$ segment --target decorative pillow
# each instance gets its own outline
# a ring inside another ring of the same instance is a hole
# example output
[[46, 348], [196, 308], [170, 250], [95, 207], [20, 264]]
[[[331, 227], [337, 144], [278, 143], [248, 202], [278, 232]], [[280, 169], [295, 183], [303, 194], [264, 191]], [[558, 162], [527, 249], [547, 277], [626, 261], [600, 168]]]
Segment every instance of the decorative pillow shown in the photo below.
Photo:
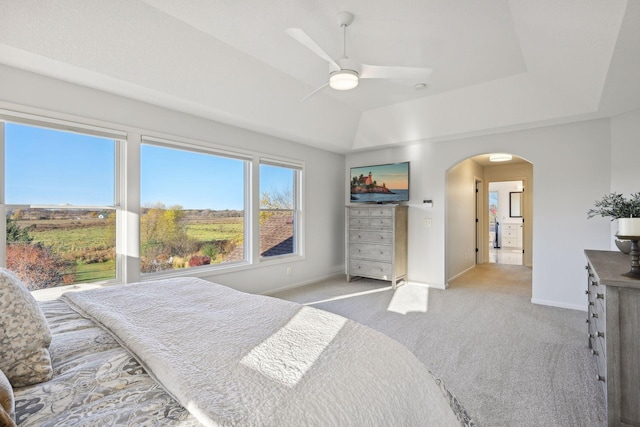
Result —
[[15, 426], [15, 405], [13, 391], [10, 383], [2, 371], [0, 369], [0, 425], [5, 426]]
[[4, 373], [13, 387], [27, 386], [49, 380], [52, 375], [52, 368], [49, 350], [51, 335], [46, 319], [36, 301], [27, 289], [11, 271], [0, 268], [0, 368]]

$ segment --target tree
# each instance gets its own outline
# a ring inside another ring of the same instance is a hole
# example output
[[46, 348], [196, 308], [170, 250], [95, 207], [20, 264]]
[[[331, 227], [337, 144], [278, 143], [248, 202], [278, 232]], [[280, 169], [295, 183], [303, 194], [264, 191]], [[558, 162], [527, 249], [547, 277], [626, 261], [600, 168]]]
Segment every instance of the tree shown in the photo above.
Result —
[[6, 220], [6, 235], [7, 243], [19, 242], [26, 243], [31, 243], [34, 239], [28, 233], [28, 229], [24, 229], [20, 228], [16, 221], [7, 217]]
[[167, 208], [162, 202], [158, 202], [152, 207], [147, 209], [140, 219], [140, 237], [142, 261], [142, 272], [148, 272], [172, 268], [169, 262], [172, 256], [186, 257], [197, 249], [197, 242], [187, 236], [184, 210], [178, 205]]
[[13, 243], [7, 246], [6, 261], [7, 268], [14, 272], [21, 280], [29, 290], [33, 290], [49, 288], [72, 282], [73, 276], [67, 274], [67, 265], [58, 255], [53, 252], [51, 248], [41, 244]]
[[22, 219], [24, 214], [22, 209], [16, 209], [13, 214], [12, 217], [12, 219], [17, 220], [15, 221], [20, 220]]
[[[287, 189], [283, 191], [273, 190], [270, 192], [262, 192], [260, 199], [260, 208], [263, 209], [286, 210], [290, 211], [293, 210], [293, 194], [291, 189]], [[277, 213], [275, 212], [268, 212], [260, 211], [260, 224], [264, 224], [271, 217]]]

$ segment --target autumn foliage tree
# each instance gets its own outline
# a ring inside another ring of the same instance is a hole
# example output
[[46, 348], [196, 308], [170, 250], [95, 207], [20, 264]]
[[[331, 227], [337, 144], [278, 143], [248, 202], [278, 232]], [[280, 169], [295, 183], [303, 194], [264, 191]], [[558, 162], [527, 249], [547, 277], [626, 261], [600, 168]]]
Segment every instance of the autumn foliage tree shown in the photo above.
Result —
[[22, 229], [12, 220], [7, 218], [6, 226], [7, 232], [6, 267], [17, 275], [29, 290], [45, 289], [65, 284], [73, 279], [66, 275], [67, 265], [51, 248], [39, 243], [32, 243], [33, 238], [29, 236], [27, 229]]
[[269, 192], [262, 191], [260, 198], [260, 209], [267, 209], [260, 212], [260, 225], [264, 224], [268, 219], [277, 214], [276, 210], [283, 210], [288, 211], [293, 210], [293, 193], [291, 189], [287, 189], [283, 191], [276, 190]]
[[188, 237], [186, 225], [184, 219], [184, 212], [181, 206], [174, 206], [167, 208], [163, 203], [159, 202], [152, 207], [147, 209], [141, 217], [140, 226], [141, 254], [141, 268], [143, 272], [152, 272], [172, 267], [168, 261], [173, 256], [185, 257], [197, 250], [197, 242]]

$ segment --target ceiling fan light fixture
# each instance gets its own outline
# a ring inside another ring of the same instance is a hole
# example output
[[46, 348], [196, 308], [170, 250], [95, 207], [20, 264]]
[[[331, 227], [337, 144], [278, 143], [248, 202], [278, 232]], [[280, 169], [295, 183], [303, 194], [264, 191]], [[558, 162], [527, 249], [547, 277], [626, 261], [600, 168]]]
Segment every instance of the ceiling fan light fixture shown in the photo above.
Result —
[[489, 160], [492, 162], [502, 162], [512, 160], [512, 155], [504, 153], [493, 153], [489, 155]]
[[329, 85], [332, 89], [339, 90], [349, 90], [353, 89], [358, 86], [359, 81], [359, 77], [357, 72], [352, 70], [344, 69], [331, 73], [329, 81]]

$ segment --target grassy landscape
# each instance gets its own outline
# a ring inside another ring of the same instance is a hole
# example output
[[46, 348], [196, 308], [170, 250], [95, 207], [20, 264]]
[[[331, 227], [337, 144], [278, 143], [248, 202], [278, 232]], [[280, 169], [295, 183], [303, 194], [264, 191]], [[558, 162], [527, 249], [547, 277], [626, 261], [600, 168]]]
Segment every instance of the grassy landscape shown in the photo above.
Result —
[[85, 283], [115, 279], [115, 260], [110, 260], [105, 262], [76, 265], [75, 276], [75, 283]]
[[[115, 238], [114, 221], [103, 220], [92, 218], [78, 218], [74, 219], [49, 219], [39, 220], [33, 219], [16, 221], [18, 227], [28, 229], [29, 234], [33, 239], [33, 243], [41, 243], [54, 249], [58, 255], [67, 260], [73, 260], [74, 276], [74, 283], [82, 283], [106, 280], [115, 278]], [[243, 240], [244, 218], [237, 217], [189, 218], [185, 221], [187, 236], [203, 245], [216, 241], [232, 241], [241, 245]]]
[[242, 217], [233, 217], [229, 218], [218, 218], [215, 223], [187, 223], [187, 234], [189, 237], [201, 242], [207, 242], [215, 240], [234, 240], [242, 243], [243, 237], [244, 221]]

